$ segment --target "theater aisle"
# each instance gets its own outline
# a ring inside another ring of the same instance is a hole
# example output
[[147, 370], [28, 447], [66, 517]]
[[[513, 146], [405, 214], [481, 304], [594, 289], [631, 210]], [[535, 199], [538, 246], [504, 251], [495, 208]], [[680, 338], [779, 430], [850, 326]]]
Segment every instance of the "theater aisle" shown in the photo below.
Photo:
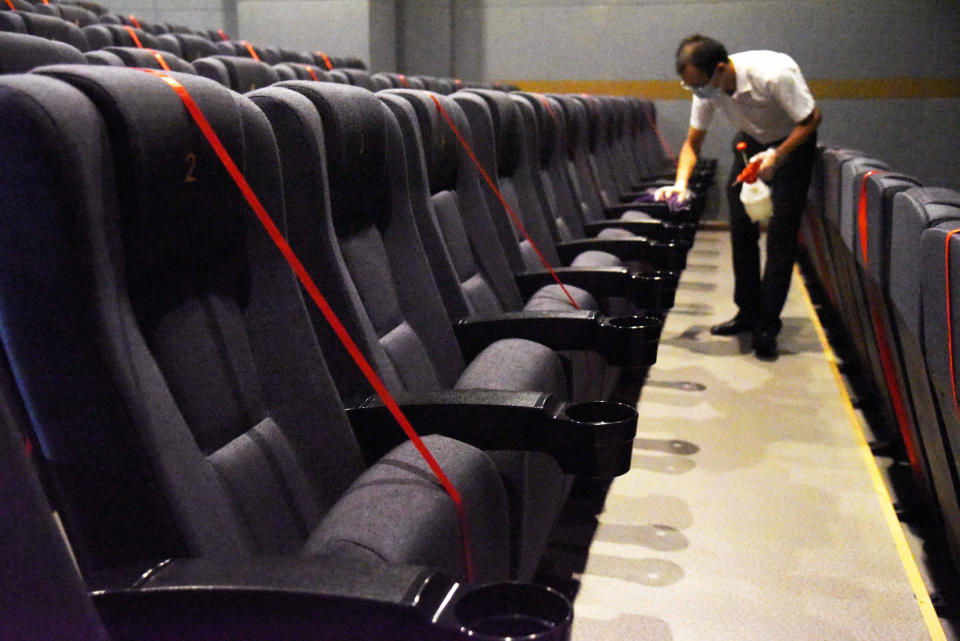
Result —
[[707, 230], [699, 234], [666, 325], [658, 357], [639, 401], [640, 422], [631, 471], [609, 485], [581, 483], [542, 568], [543, 575], [574, 577], [558, 586], [575, 594], [574, 641], [744, 641], [831, 640], [908, 641], [943, 638], [934, 616], [929, 629], [920, 602], [928, 597], [923, 589], [916, 595], [890, 526], [898, 528], [888, 501], [885, 509], [858, 424], [821, 340], [807, 296], [796, 275], [785, 312], [778, 360], [761, 362], [749, 351], [749, 338], [712, 337], [707, 328], [733, 314], [728, 233]]

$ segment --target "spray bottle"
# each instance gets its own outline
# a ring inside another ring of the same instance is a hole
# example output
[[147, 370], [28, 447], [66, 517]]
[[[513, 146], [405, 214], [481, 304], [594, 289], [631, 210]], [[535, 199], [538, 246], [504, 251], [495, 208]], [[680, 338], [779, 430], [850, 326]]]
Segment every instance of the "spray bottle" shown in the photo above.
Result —
[[744, 153], [747, 146], [746, 142], [740, 141], [736, 147], [743, 157], [745, 168], [737, 177], [733, 184], [743, 183], [740, 194], [740, 198], [748, 215], [753, 222], [764, 223], [770, 219], [773, 213], [772, 202], [770, 188], [761, 180], [757, 178], [762, 160], [758, 159], [752, 162], [748, 162]]

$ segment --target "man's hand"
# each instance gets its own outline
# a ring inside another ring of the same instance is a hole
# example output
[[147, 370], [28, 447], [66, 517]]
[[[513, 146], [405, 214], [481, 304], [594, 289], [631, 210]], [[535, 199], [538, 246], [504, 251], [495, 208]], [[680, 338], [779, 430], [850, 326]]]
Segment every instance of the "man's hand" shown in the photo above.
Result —
[[751, 157], [749, 161], [751, 163], [757, 160], [761, 161], [757, 176], [761, 180], [768, 182], [773, 176], [780, 161], [780, 157], [777, 153], [772, 147]]
[[675, 183], [677, 184], [660, 187], [655, 191], [654, 196], [657, 201], [666, 201], [672, 196], [676, 196], [678, 202], [684, 202], [688, 197], [688, 191], [686, 185]]

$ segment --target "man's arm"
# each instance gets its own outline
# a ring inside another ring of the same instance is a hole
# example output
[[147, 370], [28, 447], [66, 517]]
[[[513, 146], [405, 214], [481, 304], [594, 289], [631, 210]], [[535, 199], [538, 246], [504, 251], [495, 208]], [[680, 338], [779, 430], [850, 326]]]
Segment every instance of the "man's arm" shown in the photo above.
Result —
[[674, 185], [660, 188], [656, 193], [656, 200], [665, 200], [675, 193], [682, 200], [686, 194], [688, 182], [698, 158], [701, 147], [707, 132], [690, 126], [687, 137], [682, 146], [678, 160], [677, 174]]
[[816, 104], [810, 114], [798, 123], [788, 136], [772, 153], [762, 152], [764, 155], [758, 175], [761, 180], [767, 181], [771, 179], [781, 161], [785, 158], [804, 142], [815, 132], [822, 120], [822, 114], [820, 109]]

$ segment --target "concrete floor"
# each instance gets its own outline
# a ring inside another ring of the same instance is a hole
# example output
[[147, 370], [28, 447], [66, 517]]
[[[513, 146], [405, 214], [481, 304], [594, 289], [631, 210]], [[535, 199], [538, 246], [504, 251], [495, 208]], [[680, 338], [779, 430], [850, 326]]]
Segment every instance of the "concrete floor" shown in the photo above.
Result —
[[784, 311], [779, 359], [761, 362], [749, 350], [749, 338], [711, 337], [708, 327], [733, 315], [728, 233], [705, 230], [699, 234], [663, 333], [657, 364], [651, 370], [639, 402], [640, 422], [631, 471], [611, 483], [579, 482], [569, 508], [557, 529], [540, 575], [575, 598], [574, 641], [640, 641], [821, 640], [908, 641], [946, 638], [909, 552], [877, 469], [829, 352], [824, 351], [814, 310], [797, 276]]

